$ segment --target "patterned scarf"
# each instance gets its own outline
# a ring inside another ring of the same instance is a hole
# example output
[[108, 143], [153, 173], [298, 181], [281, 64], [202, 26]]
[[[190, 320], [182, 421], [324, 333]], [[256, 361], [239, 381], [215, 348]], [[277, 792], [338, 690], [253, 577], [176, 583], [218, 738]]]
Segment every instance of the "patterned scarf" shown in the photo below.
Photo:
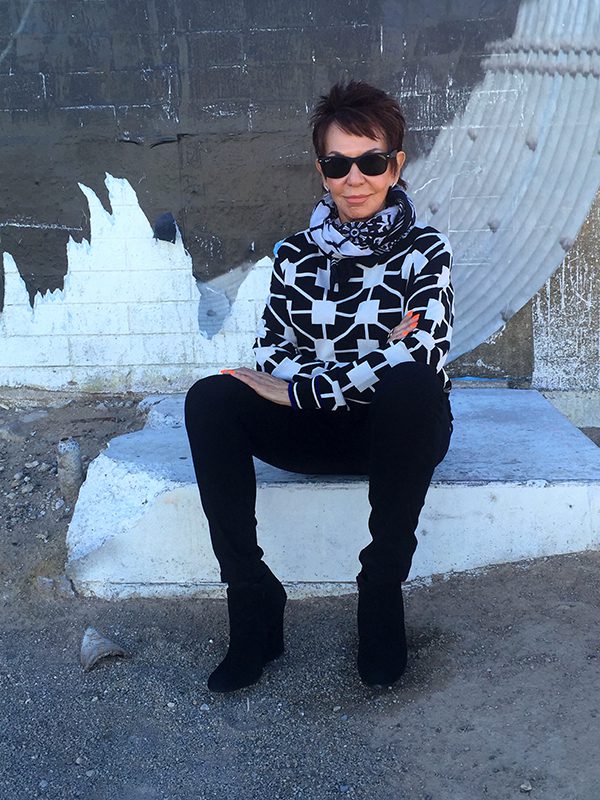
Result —
[[312, 212], [308, 232], [319, 249], [326, 255], [333, 259], [385, 254], [397, 247], [398, 241], [407, 235], [414, 226], [416, 217], [415, 209], [412, 201], [403, 189], [398, 186], [390, 187], [386, 200], [387, 206], [367, 220], [340, 222], [337, 208], [329, 193], [325, 194]]

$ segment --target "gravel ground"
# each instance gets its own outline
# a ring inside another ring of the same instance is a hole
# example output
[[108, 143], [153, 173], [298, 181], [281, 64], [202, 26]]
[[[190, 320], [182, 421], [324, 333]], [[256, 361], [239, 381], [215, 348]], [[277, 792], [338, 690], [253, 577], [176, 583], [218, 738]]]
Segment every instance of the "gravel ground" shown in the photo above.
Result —
[[[365, 800], [500, 800], [528, 796], [536, 800], [599, 800], [600, 632], [600, 552], [589, 552], [497, 567], [409, 588], [406, 601], [410, 655], [408, 671], [393, 688], [368, 689], [356, 675], [356, 596], [289, 601], [286, 611], [286, 654], [266, 669], [261, 683], [230, 695], [210, 694], [204, 681], [226, 650], [227, 620], [224, 600], [102, 601], [78, 597], [61, 577], [65, 559], [65, 534], [72, 511], [60, 495], [56, 472], [56, 444], [66, 434], [78, 438], [87, 464], [113, 436], [142, 426], [136, 397], [85, 397], [4, 390], [0, 395], [0, 581], [0, 799], [43, 797], [65, 800], [212, 800], [218, 798], [327, 800], [344, 796]], [[105, 659], [88, 673], [78, 664], [82, 632], [91, 624], [123, 646], [131, 657]], [[598, 428], [585, 431], [598, 442]]]

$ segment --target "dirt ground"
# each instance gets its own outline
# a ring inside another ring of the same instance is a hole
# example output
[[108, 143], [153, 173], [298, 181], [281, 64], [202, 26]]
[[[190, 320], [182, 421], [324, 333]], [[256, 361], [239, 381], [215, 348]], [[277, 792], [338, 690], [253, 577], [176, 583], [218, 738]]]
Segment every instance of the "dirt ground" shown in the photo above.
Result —
[[[1, 390], [0, 399], [0, 800], [32, 797], [137, 800], [211, 800], [224, 797], [324, 800], [345, 795], [363, 800], [498, 800], [528, 796], [536, 800], [598, 800], [600, 796], [600, 694], [600, 552], [590, 552], [506, 565], [409, 588], [406, 604], [410, 657], [408, 672], [393, 688], [367, 689], [356, 676], [356, 596], [289, 601], [286, 611], [286, 655], [267, 668], [260, 684], [230, 695], [211, 695], [204, 682], [226, 649], [227, 625], [224, 600], [104, 601], [78, 597], [64, 579], [65, 537], [72, 510], [61, 496], [57, 473], [57, 444], [63, 436], [78, 440], [86, 466], [114, 436], [143, 426], [137, 396], [105, 397]], [[86, 673], [79, 664], [79, 642], [90, 624], [122, 644], [131, 657], [106, 659]], [[584, 431], [600, 444], [599, 428]]]
[[143, 427], [145, 416], [137, 410], [141, 396], [129, 395], [108, 397], [99, 395], [80, 396], [31, 390], [16, 390], [0, 389], [0, 517], [2, 528], [0, 575], [3, 585], [20, 594], [27, 594], [37, 587], [36, 577], [58, 577], [63, 573], [66, 555], [65, 540], [67, 529], [73, 510], [61, 495], [57, 472], [57, 447], [62, 437], [72, 437], [79, 443], [84, 470], [114, 436]]

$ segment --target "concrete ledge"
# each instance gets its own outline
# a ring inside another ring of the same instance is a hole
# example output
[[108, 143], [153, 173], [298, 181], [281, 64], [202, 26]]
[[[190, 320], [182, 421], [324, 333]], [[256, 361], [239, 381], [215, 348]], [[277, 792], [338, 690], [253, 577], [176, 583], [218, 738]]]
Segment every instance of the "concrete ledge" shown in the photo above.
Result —
[[[419, 543], [410, 579], [548, 555], [600, 547], [600, 450], [535, 390], [487, 389], [455, 389], [451, 396], [455, 425], [450, 451], [436, 470], [418, 526]], [[201, 508], [182, 418], [182, 395], [144, 400], [151, 410], [144, 430], [116, 438], [90, 466], [69, 528], [67, 573], [82, 594], [110, 598], [222, 594], [217, 563], [211, 550], [207, 524]], [[355, 576], [359, 568], [358, 553], [368, 542], [368, 480], [354, 476], [307, 476], [284, 472], [256, 460], [258, 538], [270, 566], [290, 588], [290, 597], [355, 591]]]

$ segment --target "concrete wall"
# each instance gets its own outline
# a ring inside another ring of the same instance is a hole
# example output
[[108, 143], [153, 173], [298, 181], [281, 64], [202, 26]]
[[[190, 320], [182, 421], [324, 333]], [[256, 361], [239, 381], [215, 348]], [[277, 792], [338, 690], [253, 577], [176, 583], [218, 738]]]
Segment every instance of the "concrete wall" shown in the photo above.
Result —
[[69, 235], [79, 241], [89, 235], [89, 215], [77, 182], [90, 186], [108, 207], [104, 173], [128, 178], [138, 194], [140, 205], [150, 221], [167, 209], [176, 215], [198, 276], [215, 276], [255, 254], [269, 254], [275, 240], [302, 227], [321, 184], [314, 178], [306, 112], [317, 96], [343, 75], [374, 80], [403, 97], [412, 130], [407, 146], [412, 157], [428, 151], [441, 127], [464, 106], [471, 90], [482, 75], [481, 58], [487, 42], [511, 36], [518, 2], [364, 2], [300, 0], [291, 4], [266, 0], [153, 0], [56, 0], [33, 4], [19, 34], [10, 40], [29, 4], [21, 0], [1, 0], [0, 5], [0, 46], [9, 48], [0, 67], [2, 182], [12, 189], [1, 196], [2, 248], [14, 256], [31, 292], [59, 287], [66, 272], [65, 246]]
[[[491, 268], [487, 252], [502, 252], [497, 239], [475, 262], [460, 237], [482, 237], [474, 221], [464, 231], [428, 189], [427, 170], [440, 172], [463, 157], [480, 130], [479, 149], [491, 156], [517, 116], [529, 151], [536, 150], [523, 109], [525, 91], [485, 86], [503, 74], [540, 94], [535, 81], [542, 73], [576, 99], [569, 109], [583, 129], [582, 78], [588, 87], [598, 77], [590, 65], [593, 0], [577, 0], [566, 22], [561, 19], [560, 3], [529, 0], [398, 1], [299, 0], [293, 4], [256, 0], [146, 0], [55, 0], [51, 2], [0, 0], [0, 172], [5, 190], [0, 196], [0, 252], [4, 252], [6, 291], [0, 270], [1, 383], [90, 388], [181, 388], [191, 376], [224, 364], [247, 363], [256, 313], [264, 299], [266, 269], [251, 270], [281, 237], [304, 226], [318, 193], [306, 117], [316, 97], [340, 77], [365, 78], [398, 95], [409, 123], [407, 175], [420, 212], [450, 234], [457, 250], [457, 279], [464, 298], [476, 277]], [[598, 264], [592, 245], [562, 265], [563, 280], [551, 286], [549, 277], [563, 260], [555, 253], [511, 267], [531, 276], [514, 300], [475, 310], [480, 321], [457, 331], [465, 352], [450, 365], [456, 374], [504, 376], [551, 386], [598, 387], [598, 354], [584, 334], [575, 344], [587, 370], [562, 357], [559, 371], [548, 322], [570, 328], [570, 314], [584, 281], [591, 298], [590, 324], [597, 324]], [[596, 165], [569, 193], [580, 200], [563, 251], [569, 249], [598, 185]], [[165, 210], [175, 215], [186, 247], [152, 241], [151, 222]], [[546, 226], [557, 245], [561, 234], [547, 220], [531, 217], [517, 222], [532, 233]], [[448, 204], [462, 212], [465, 206], [451, 174]], [[528, 64], [497, 65], [498, 57], [519, 57], [522, 50]], [[189, 277], [192, 270], [200, 285], [200, 308]], [[512, 165], [521, 181], [534, 166]], [[581, 266], [578, 280], [570, 279], [575, 262]], [[529, 31], [525, 43], [515, 40], [519, 31]], [[463, 159], [462, 172], [475, 171]]]
[[451, 374], [456, 377], [475, 376], [504, 379], [517, 386], [529, 385], [542, 389], [568, 391], [591, 391], [600, 388], [600, 193], [599, 193], [568, 255], [539, 291], [508, 321], [504, 327], [470, 352], [453, 361], [450, 367]]
[[590, 213], [566, 259], [531, 302], [533, 334], [533, 385], [555, 390], [600, 389], [600, 195], [598, 195]]

